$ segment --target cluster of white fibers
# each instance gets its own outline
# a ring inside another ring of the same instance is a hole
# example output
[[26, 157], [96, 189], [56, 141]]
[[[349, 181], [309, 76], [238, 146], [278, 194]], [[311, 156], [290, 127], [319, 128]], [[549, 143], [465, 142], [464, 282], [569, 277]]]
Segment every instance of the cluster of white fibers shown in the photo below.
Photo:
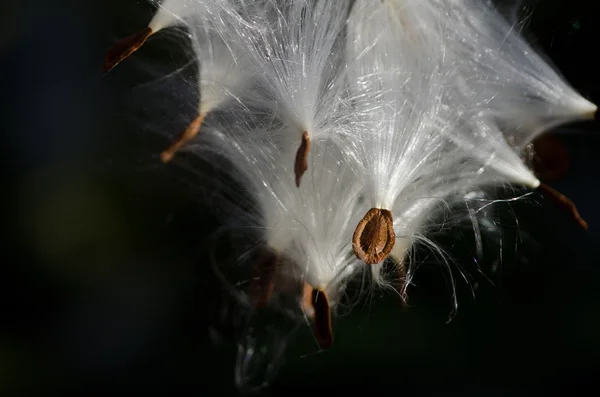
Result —
[[[541, 133], [558, 124], [591, 116], [597, 108], [578, 94], [513, 30], [488, 1], [470, 0], [219, 0], [166, 0], [157, 4], [158, 12], [145, 30], [118, 43], [108, 53], [105, 65], [107, 71], [138, 49], [151, 34], [178, 24], [188, 31], [198, 69], [196, 86], [200, 94], [196, 117], [185, 132], [162, 154], [162, 161], [169, 161], [179, 149], [186, 149], [213, 165], [225, 164], [232, 181], [204, 179], [221, 198], [218, 203], [227, 227], [253, 231], [259, 254], [251, 262], [248, 255], [239, 262], [253, 274], [242, 299], [254, 312], [291, 298], [303, 319], [312, 322], [315, 336], [322, 349], [332, 344], [331, 316], [349, 279], [359, 273], [370, 274], [377, 285], [390, 286], [383, 272], [385, 258], [391, 257], [397, 266], [400, 281], [393, 284], [404, 300], [414, 268], [410, 253], [416, 243], [424, 244], [448, 264], [445, 252], [428, 238], [433, 217], [466, 203], [480, 251], [481, 234], [468, 202], [479, 199], [483, 187], [515, 184], [535, 189], [541, 183], [520, 158], [522, 149]], [[205, 116], [216, 112], [220, 115], [204, 125]]]
[[486, 113], [486, 117], [493, 119], [507, 136], [514, 136], [514, 145], [520, 150], [538, 135], [557, 125], [572, 121], [593, 118], [597, 107], [577, 93], [542, 56], [531, 47], [519, 33], [494, 7], [489, 0], [434, 0], [441, 11], [442, 18], [453, 21], [448, 26], [443, 41], [452, 51], [456, 64], [469, 86], [469, 105]]
[[296, 186], [300, 186], [302, 177], [308, 166], [308, 159], [312, 142], [319, 139], [332, 139], [331, 134], [337, 132], [331, 129], [343, 123], [347, 112], [342, 101], [343, 84], [339, 76], [343, 66], [343, 36], [349, 5], [348, 1], [282, 1], [267, 0], [254, 2], [249, 17], [260, 28], [253, 30], [254, 36], [245, 42], [247, 56], [254, 62], [254, 67], [258, 72], [255, 78], [258, 87], [245, 100], [246, 104], [267, 110], [283, 125], [282, 134], [277, 134], [278, 143], [282, 148], [297, 147], [296, 155], [293, 159]]

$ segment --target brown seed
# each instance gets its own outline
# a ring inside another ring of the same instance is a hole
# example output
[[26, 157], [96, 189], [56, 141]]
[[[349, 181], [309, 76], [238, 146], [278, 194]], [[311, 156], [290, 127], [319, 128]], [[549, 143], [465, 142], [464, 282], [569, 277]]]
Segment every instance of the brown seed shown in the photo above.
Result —
[[250, 294], [254, 307], [260, 308], [266, 306], [270, 299], [274, 291], [275, 279], [279, 266], [279, 256], [274, 251], [266, 250], [261, 253], [255, 268], [256, 274], [252, 282]]
[[125, 59], [140, 48], [153, 33], [152, 29], [149, 26], [137, 33], [117, 41], [107, 52], [103, 66], [103, 72], [108, 72]]
[[393, 227], [393, 221], [391, 212], [385, 209], [371, 208], [358, 224], [353, 235], [352, 244], [355, 255], [361, 260], [368, 264], [376, 264], [382, 262], [390, 253], [395, 243], [395, 233]]
[[303, 175], [306, 171], [308, 167], [308, 155], [310, 150], [311, 142], [308, 136], [308, 132], [305, 130], [302, 136], [302, 141], [297, 151], [296, 155], [294, 168], [295, 174], [295, 178], [296, 186], [299, 187]]
[[331, 319], [331, 312], [327, 296], [324, 290], [312, 289], [312, 306], [314, 310], [314, 334], [321, 349], [327, 349], [333, 344], [333, 337]]
[[588, 225], [586, 221], [581, 217], [574, 202], [564, 195], [547, 185], [541, 182], [539, 188], [542, 193], [549, 198], [557, 205], [570, 214], [574, 220], [578, 223], [580, 227], [586, 231], [588, 230]]
[[169, 162], [174, 156], [176, 152], [184, 146], [188, 142], [195, 138], [199, 132], [205, 117], [204, 113], [200, 115], [194, 119], [184, 131], [180, 135], [167, 149], [162, 152], [160, 157], [162, 162], [165, 163]]

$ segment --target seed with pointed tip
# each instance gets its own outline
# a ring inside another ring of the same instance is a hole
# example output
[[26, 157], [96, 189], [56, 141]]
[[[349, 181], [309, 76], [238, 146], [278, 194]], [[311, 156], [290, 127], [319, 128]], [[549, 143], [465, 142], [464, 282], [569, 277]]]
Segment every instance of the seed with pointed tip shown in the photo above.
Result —
[[205, 114], [200, 114], [197, 118], [193, 120], [180, 136], [165, 150], [161, 154], [161, 161], [165, 163], [169, 162], [174, 156], [176, 152], [188, 142], [195, 138], [199, 132], [205, 117]]
[[586, 231], [588, 230], [588, 224], [580, 215], [574, 202], [567, 197], [561, 193], [552, 188], [546, 184], [542, 183], [539, 188], [542, 193], [549, 198], [556, 204], [571, 215], [572, 218], [577, 222], [580, 227]]
[[306, 171], [308, 167], [308, 155], [310, 150], [311, 142], [308, 136], [308, 132], [304, 130], [301, 143], [297, 151], [296, 155], [294, 168], [295, 174], [295, 178], [296, 186], [299, 187], [303, 175]]
[[137, 33], [117, 41], [107, 52], [103, 66], [103, 72], [108, 72], [142, 46], [150, 36], [154, 33], [150, 27], [146, 27], [146, 28]]
[[324, 290], [317, 289], [312, 289], [312, 304], [314, 311], [314, 334], [321, 349], [327, 349], [333, 344], [333, 337], [331, 321], [331, 312], [327, 296]]
[[353, 235], [352, 244], [355, 255], [361, 260], [368, 264], [376, 264], [385, 260], [392, 250], [395, 243], [395, 233], [393, 227], [393, 221], [391, 212], [389, 210], [377, 208], [371, 208], [358, 224]]

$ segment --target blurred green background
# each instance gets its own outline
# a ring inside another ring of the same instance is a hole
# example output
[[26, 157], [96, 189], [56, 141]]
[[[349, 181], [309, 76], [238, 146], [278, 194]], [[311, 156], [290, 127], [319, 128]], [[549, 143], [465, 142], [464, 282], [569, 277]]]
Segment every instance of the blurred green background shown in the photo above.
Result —
[[[185, 53], [171, 34], [158, 35], [133, 57], [105, 76], [100, 72], [105, 50], [117, 39], [143, 28], [153, 12], [147, 3], [133, 0], [79, 1], [26, 1], [1, 5], [0, 43], [6, 180], [5, 255], [0, 280], [3, 295], [0, 335], [0, 393], [9, 395], [43, 391], [81, 395], [114, 395], [118, 390], [163, 396], [184, 390], [197, 395], [235, 395], [236, 342], [256, 334], [241, 326], [245, 318], [210, 270], [209, 243], [219, 225], [209, 209], [212, 198], [192, 168], [160, 165], [156, 153], [194, 117], [194, 91], [184, 80], [194, 75], [189, 69], [165, 79], [156, 79], [186, 64]], [[567, 126], [555, 132], [568, 149], [570, 159], [568, 176], [551, 184], [574, 200], [591, 227], [587, 234], [537, 193], [522, 201], [496, 205], [503, 231], [501, 246], [491, 236], [484, 243], [484, 259], [476, 257], [468, 224], [445, 230], [436, 238], [470, 276], [470, 285], [457, 278], [458, 314], [446, 323], [453, 304], [442, 264], [423, 252], [424, 263], [409, 290], [410, 310], [403, 312], [395, 296], [375, 290], [349, 314], [334, 320], [335, 343], [329, 351], [319, 352], [306, 326], [289, 336], [291, 326], [281, 317], [268, 317], [250, 325], [269, 332], [247, 346], [257, 348], [248, 358], [259, 367], [275, 360], [286, 347], [280, 372], [263, 395], [382, 393], [410, 395], [485, 395], [578, 394], [597, 387], [600, 352], [600, 216], [597, 204], [600, 143], [598, 122]], [[600, 102], [597, 1], [542, 0], [527, 3], [532, 11], [528, 30], [571, 83], [592, 101]]]

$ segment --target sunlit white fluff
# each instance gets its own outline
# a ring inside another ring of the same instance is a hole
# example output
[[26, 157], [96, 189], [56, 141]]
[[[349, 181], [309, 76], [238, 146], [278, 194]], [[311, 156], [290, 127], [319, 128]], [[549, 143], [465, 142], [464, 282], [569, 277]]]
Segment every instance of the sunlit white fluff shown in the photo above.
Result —
[[465, 114], [462, 110], [450, 105], [447, 111], [454, 111], [461, 121], [460, 127], [448, 132], [448, 138], [483, 164], [486, 172], [496, 172], [504, 177], [504, 183], [517, 183], [533, 188], [537, 188], [540, 182], [530, 169], [522, 161], [519, 152], [514, 150], [497, 124], [480, 112], [474, 115]]
[[327, 292], [329, 299], [334, 304], [343, 285], [351, 275], [360, 270], [365, 264], [361, 262], [353, 255], [351, 245], [352, 233], [362, 214], [368, 209], [363, 201], [359, 200], [363, 185], [352, 166], [333, 142], [323, 141], [314, 147], [309, 169], [302, 184], [290, 203], [287, 215], [297, 234], [291, 246], [285, 253], [298, 265], [298, 274], [312, 287]]
[[248, 105], [270, 111], [278, 121], [285, 125], [285, 134], [279, 136], [278, 146], [283, 150], [299, 147], [302, 136], [306, 132], [310, 141], [327, 137], [328, 127], [339, 122], [345, 113], [340, 113], [340, 95], [342, 87], [337, 78], [341, 65], [343, 50], [342, 36], [349, 5], [348, 1], [330, 1], [296, 0], [281, 2], [262, 0], [246, 5], [246, 14], [259, 29], [250, 34], [246, 43], [247, 58], [252, 59], [260, 73], [257, 77], [258, 89], [249, 93], [245, 101]]
[[[240, 124], [207, 131], [208, 146], [197, 153], [202, 157], [208, 152], [216, 153], [237, 166], [232, 171], [246, 187], [255, 205], [246, 209], [242, 217], [248, 221], [248, 226], [262, 230], [261, 240], [270, 250], [291, 260], [297, 267], [282, 270], [292, 279], [308, 282], [312, 286], [337, 296], [336, 288], [353, 272], [355, 259], [348, 248], [351, 241], [351, 229], [347, 226], [353, 222], [357, 196], [361, 186], [352, 169], [344, 162], [334, 142], [337, 132], [345, 123], [337, 80], [341, 68], [339, 40], [343, 30], [348, 5], [341, 3], [297, 1], [280, 4], [269, 1], [258, 1], [240, 6], [239, 18], [227, 17], [221, 25], [229, 24], [232, 31], [226, 34], [212, 27], [214, 23], [200, 14], [196, 23], [193, 16], [188, 17], [195, 53], [199, 63], [200, 115], [219, 108], [236, 112], [225, 116], [238, 120]], [[305, 131], [317, 138], [313, 145], [314, 159], [309, 158], [309, 165], [316, 164], [318, 168], [308, 174], [307, 186], [294, 186], [294, 155], [298, 140], [290, 136]], [[272, 122], [249, 109], [271, 112], [280, 122]], [[234, 110], [225, 106], [232, 99], [242, 106]]]
[[198, 86], [200, 93], [200, 99], [198, 107], [198, 113], [204, 115], [227, 104], [231, 101], [240, 101], [239, 95], [252, 86], [254, 70], [245, 55], [239, 35], [242, 30], [247, 28], [239, 23], [242, 18], [229, 9], [229, 13], [212, 14], [212, 18], [207, 18], [204, 12], [190, 16], [191, 21], [188, 28], [192, 41], [192, 46], [198, 69]]
[[[235, 202], [229, 203], [229, 211], [232, 219], [238, 226], [256, 230], [258, 241], [273, 252], [287, 260], [281, 262], [287, 267], [280, 269], [287, 281], [305, 282], [315, 288], [326, 292], [334, 306], [346, 280], [363, 266], [352, 254], [351, 245], [352, 232], [364, 205], [358, 199], [363, 184], [332, 141], [320, 141], [315, 147], [305, 181], [299, 188], [294, 184], [292, 160], [295, 150], [281, 151], [274, 143], [273, 130], [251, 129], [236, 130], [235, 126], [229, 125], [224, 128], [211, 129], [204, 138], [212, 141], [210, 147], [203, 145], [198, 148], [198, 154], [206, 159], [208, 151], [234, 165], [233, 177], [242, 184], [252, 200], [253, 206], [247, 203], [231, 212]], [[228, 188], [217, 183], [218, 189]]]
[[[463, 144], [454, 138], [465, 124], [443, 101], [450, 84], [446, 67], [438, 53], [439, 48], [431, 45], [440, 42], [436, 34], [441, 34], [440, 22], [431, 16], [435, 14], [427, 2], [384, 1], [380, 2], [365, 0], [356, 3], [349, 21], [348, 61], [350, 88], [357, 118], [354, 140], [349, 139], [350, 153], [363, 168], [366, 186], [366, 193], [371, 207], [392, 209], [397, 246], [394, 251], [397, 262], [404, 262], [404, 256], [417, 238], [423, 241], [423, 221], [450, 197], [479, 185], [506, 181], [498, 172], [489, 171], [483, 156], [473, 156], [471, 139]], [[375, 282], [385, 283], [381, 276], [382, 265], [373, 264]], [[492, 143], [491, 150], [498, 150]], [[440, 249], [430, 244], [435, 251]]]
[[448, 137], [494, 170], [506, 177], [507, 181], [522, 184], [534, 188], [540, 184], [533, 174], [520, 160], [519, 151], [538, 134], [558, 124], [593, 115], [596, 107], [576, 93], [525, 41], [487, 1], [455, 0], [433, 0], [429, 2], [421, 2], [413, 0], [389, 0], [410, 31], [418, 31], [429, 38], [425, 41], [438, 51], [430, 53], [433, 63], [441, 63], [449, 89], [444, 92], [443, 101], [447, 113], [455, 115], [460, 125]]
[[[451, 197], [468, 200], [470, 195], [460, 196], [474, 188], [488, 184], [519, 183], [534, 188], [539, 185], [539, 181], [520, 159], [518, 143], [521, 138], [526, 144], [533, 135], [512, 139], [510, 145], [507, 139], [528, 132], [537, 134], [552, 124], [533, 126], [543, 118], [536, 111], [545, 111], [546, 121], [555, 116], [558, 121], [562, 113], [548, 103], [529, 103], [538, 107], [527, 114], [523, 109], [528, 103], [515, 101], [507, 96], [494, 96], [490, 93], [495, 89], [506, 92], [515, 86], [508, 76], [504, 82], [491, 79], [491, 73], [482, 65], [475, 65], [470, 69], [463, 65], [471, 65], [471, 59], [481, 58], [476, 50], [488, 50], [474, 47], [470, 53], [459, 46], [470, 39], [464, 32], [456, 32], [457, 27], [444, 9], [458, 2], [430, 2], [437, 7], [424, 6], [424, 2], [405, 0], [387, 1], [391, 14], [395, 14], [400, 22], [400, 32], [412, 45], [410, 49], [422, 53], [415, 56], [439, 66], [437, 78], [433, 80], [444, 87], [440, 89], [441, 97], [432, 96], [432, 106], [438, 98], [441, 104], [432, 108], [428, 116], [433, 120], [438, 119], [438, 131], [448, 142], [440, 144], [436, 149], [449, 158], [428, 163], [427, 178], [402, 189], [394, 205], [394, 227], [397, 234], [397, 243], [391, 255], [398, 263], [406, 260], [406, 254], [417, 239], [423, 239], [425, 220]], [[589, 115], [595, 108], [571, 89], [561, 91], [557, 87], [567, 85], [557, 77], [553, 89], [562, 93], [564, 97], [545, 98], [549, 102], [552, 98], [566, 106], [564, 101], [583, 106], [578, 109], [572, 105], [569, 110], [573, 118]], [[518, 112], [534, 121], [528, 125], [523, 124], [514, 129], [503, 130], [519, 116]], [[385, 285], [385, 280], [381, 279], [381, 266], [373, 266], [375, 280]], [[438, 53], [418, 50], [426, 43], [433, 44]], [[486, 73], [492, 82], [480, 81], [472, 76], [480, 76]], [[472, 99], [482, 95], [490, 95], [485, 102], [477, 102]], [[371, 40], [375, 43], [385, 34], [378, 31]], [[412, 72], [430, 74], [431, 70], [414, 68]], [[471, 9], [466, 7], [461, 11], [469, 18]], [[456, 148], [447, 150], [450, 141]], [[517, 74], [515, 62], [512, 72]], [[371, 1], [370, 9], [377, 6]], [[364, 26], [359, 32], [366, 32]], [[515, 74], [515, 80], [522, 82]], [[495, 19], [499, 15], [488, 16]]]
[[[247, 43], [243, 40], [254, 27], [248, 23], [248, 16], [244, 12], [249, 11], [233, 0], [220, 0], [215, 2], [191, 1], [173, 3], [169, 2], [162, 5], [156, 17], [166, 13], [172, 16], [173, 23], [184, 24], [191, 41], [193, 57], [197, 71], [197, 77], [193, 83], [199, 91], [199, 99], [196, 116], [185, 131], [161, 155], [162, 161], [167, 162], [203, 129], [204, 120], [211, 112], [225, 107], [235, 101], [241, 103], [239, 95], [252, 87], [253, 77], [255, 71], [245, 55]], [[161, 17], [160, 21], [164, 21], [166, 17]]]
[[368, 198], [372, 207], [391, 209], [397, 197], [407, 185], [427, 168], [439, 149], [447, 142], [437, 131], [439, 121], [436, 116], [440, 87], [436, 80], [437, 65], [431, 64], [424, 56], [413, 50], [407, 29], [393, 13], [386, 2], [356, 1], [348, 23], [348, 73], [352, 98], [355, 104], [356, 119], [355, 138], [350, 140], [354, 155], [363, 168], [367, 185]]
[[[295, 210], [289, 206], [295, 203], [290, 199], [298, 196], [297, 188], [293, 184], [291, 165], [282, 160], [290, 158], [290, 153], [283, 153], [274, 145], [270, 135], [264, 130], [242, 123], [241, 127], [228, 124], [222, 128], [216, 127], [209, 131], [213, 141], [211, 147], [199, 149], [199, 155], [208, 150], [213, 150], [218, 154], [222, 161], [227, 160], [234, 166], [230, 171], [239, 188], [243, 186], [243, 191], [247, 193], [254, 204], [250, 206], [245, 203], [235, 211], [231, 212], [232, 218], [237, 224], [240, 220], [248, 222], [246, 227], [256, 229], [260, 234], [260, 241], [278, 254], [288, 248], [291, 242], [295, 237], [295, 229], [290, 226], [290, 218], [286, 212]], [[236, 199], [235, 191], [232, 198]], [[215, 181], [218, 186], [220, 181]]]
[[252, 83], [252, 74], [246, 64], [232, 53], [232, 46], [226, 44], [220, 36], [211, 37], [207, 35], [203, 37], [195, 37], [195, 47], [199, 61], [199, 81], [200, 99], [198, 108], [199, 114], [206, 114], [225, 105], [230, 101], [238, 100], [238, 96]]
[[[470, 192], [482, 186], [496, 185], [505, 183], [506, 179], [503, 175], [491, 170], [467, 152], [463, 151], [461, 147], [448, 143], [438, 154], [437, 158], [432, 162], [423, 176], [415, 179], [409, 186], [405, 187], [394, 203], [393, 211], [394, 215], [394, 228], [397, 240], [391, 255], [395, 262], [408, 270], [410, 280], [412, 266], [417, 265], [409, 261], [408, 253], [417, 242], [426, 246], [438, 256], [440, 260], [445, 261], [447, 255], [427, 236], [436, 229], [431, 223], [432, 219], [445, 212], [449, 211], [459, 203], [470, 200]], [[375, 282], [386, 286], [387, 282], [382, 276], [380, 268], [374, 268]], [[449, 272], [452, 273], [452, 269], [448, 267]], [[440, 132], [445, 127], [440, 127]]]
[[212, 18], [215, 19], [215, 13], [229, 12], [235, 9], [236, 0], [150, 0], [150, 2], [158, 9], [148, 25], [154, 33], [158, 32], [166, 28], [182, 25], [193, 25], [198, 22]]
[[528, 44], [515, 26], [511, 26], [489, 1], [471, 0], [432, 0], [441, 10], [441, 17], [446, 20], [449, 28], [444, 40], [471, 89], [467, 104], [483, 112], [500, 125], [501, 130], [513, 137], [513, 144], [521, 149], [538, 135], [557, 125], [572, 121], [593, 117], [597, 107], [584, 98], [571, 87], [542, 56]]
[[[484, 109], [474, 106], [471, 99], [478, 89], [475, 85], [470, 85], [470, 80], [461, 64], [468, 62], [464, 57], [476, 57], [478, 53], [466, 54], [456, 52], [460, 42], [456, 43], [446, 38], [456, 33], [453, 20], [447, 17], [444, 6], [448, 6], [449, 2], [423, 2], [416, 0], [386, 0], [382, 6], [387, 5], [389, 18], [397, 20], [402, 29], [396, 36], [401, 36], [400, 42], [405, 42], [402, 53], [406, 56], [407, 52], [421, 62], [410, 69], [414, 74], [431, 75], [431, 82], [421, 85], [423, 90], [438, 90], [431, 97], [430, 103], [432, 116], [442, 121], [444, 128], [439, 129], [439, 134], [446, 134], [446, 138], [472, 155], [474, 159], [503, 175], [510, 181], [536, 187], [539, 183], [528, 168], [523, 165], [518, 155], [507, 143], [502, 133]], [[389, 45], [387, 51], [392, 51], [393, 46]]]
[[163, 29], [180, 24], [185, 24], [185, 20], [196, 12], [199, 12], [205, 15], [204, 1], [192, 0], [165, 0], [163, 1], [157, 0], [150, 1], [157, 7], [157, 11], [148, 25], [155, 33]]

